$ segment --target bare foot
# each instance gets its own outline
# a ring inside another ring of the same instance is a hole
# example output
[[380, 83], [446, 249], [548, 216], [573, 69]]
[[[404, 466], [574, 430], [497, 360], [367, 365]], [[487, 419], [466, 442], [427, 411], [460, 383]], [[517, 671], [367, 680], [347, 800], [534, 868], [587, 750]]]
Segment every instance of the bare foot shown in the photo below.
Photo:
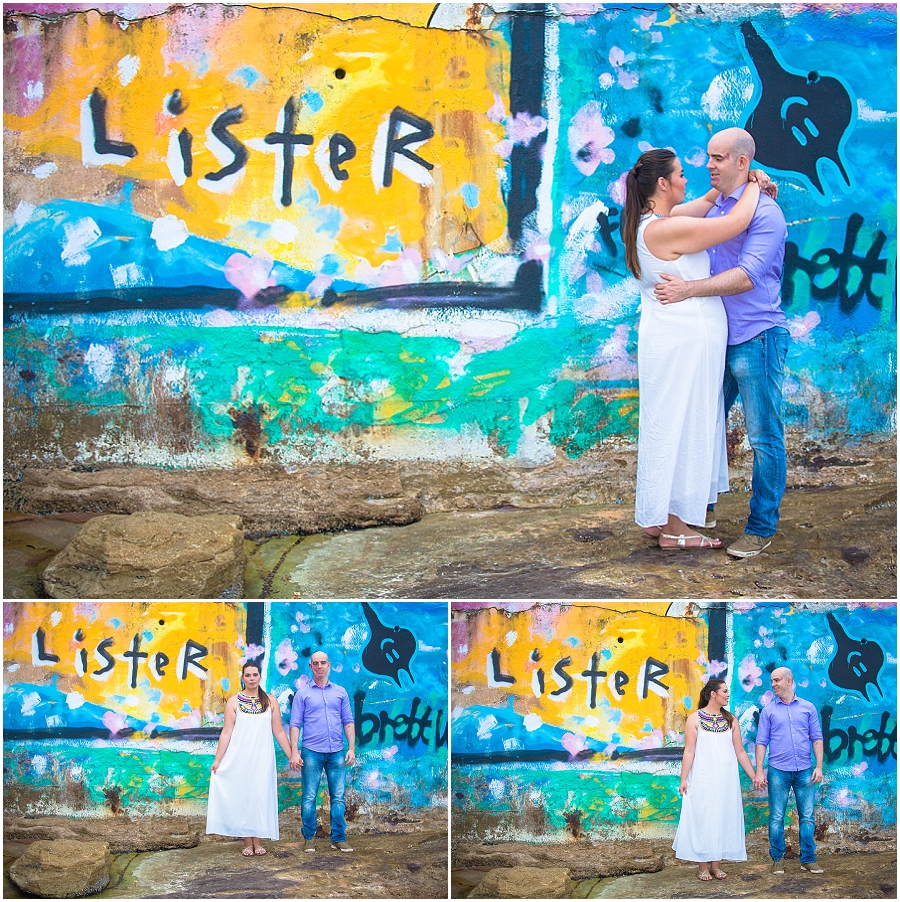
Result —
[[642, 528], [644, 535], [650, 538], [658, 538], [662, 531], [662, 527], [656, 526], [646, 527]]

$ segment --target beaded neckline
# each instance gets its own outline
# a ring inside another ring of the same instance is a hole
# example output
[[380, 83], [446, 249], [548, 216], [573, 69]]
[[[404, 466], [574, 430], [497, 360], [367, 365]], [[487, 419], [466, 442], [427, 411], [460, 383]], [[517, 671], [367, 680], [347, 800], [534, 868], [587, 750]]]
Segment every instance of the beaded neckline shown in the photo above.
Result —
[[716, 714], [711, 714], [702, 710], [698, 710], [701, 728], [709, 732], [728, 732], [729, 726], [725, 716], [720, 713]]
[[255, 714], [263, 713], [262, 703], [259, 696], [255, 697], [247, 696], [239, 692], [237, 696], [239, 709], [244, 713]]

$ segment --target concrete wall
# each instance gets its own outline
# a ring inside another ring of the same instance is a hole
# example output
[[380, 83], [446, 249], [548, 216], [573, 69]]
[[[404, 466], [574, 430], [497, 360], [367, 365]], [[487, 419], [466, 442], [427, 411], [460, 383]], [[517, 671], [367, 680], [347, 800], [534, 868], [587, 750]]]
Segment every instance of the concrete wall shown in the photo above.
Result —
[[[347, 689], [353, 703], [358, 737], [358, 764], [348, 774], [348, 816], [446, 806], [447, 773], [447, 608], [443, 604], [258, 602], [89, 602], [66, 604], [4, 603], [4, 812], [11, 815], [205, 814], [209, 773], [223, 719], [225, 700], [238, 690], [241, 662], [262, 657], [264, 686], [279, 699], [286, 725], [295, 688], [310, 677], [308, 658], [320, 647], [331, 655], [333, 680]], [[280, 807], [299, 806], [300, 774], [289, 774], [284, 754], [277, 748]]]
[[643, 148], [670, 145], [681, 154], [693, 194], [705, 191], [704, 149], [711, 130], [744, 123], [759, 139], [759, 162], [777, 178], [789, 226], [784, 302], [795, 340], [787, 362], [787, 419], [793, 438], [842, 444], [895, 432], [896, 12], [891, 5], [686, 5], [569, 4], [509, 13], [463, 4], [315, 7], [121, 5], [121, 16], [86, 9], [89, 4], [5, 6], [4, 53], [4, 395], [7, 465], [108, 462], [173, 467], [220, 467], [261, 460], [412, 458], [540, 462], [579, 455], [610, 438], [634, 439], [637, 421], [636, 341], [637, 297], [618, 236], [623, 174]]
[[[768, 676], [776, 666], [791, 666], [799, 695], [816, 705], [822, 722], [825, 748], [824, 781], [817, 798], [816, 827], [839, 834], [873, 833], [896, 824], [897, 726], [896, 697], [897, 605], [886, 603], [711, 602], [707, 603], [609, 602], [559, 604], [455, 602], [451, 619], [453, 765], [451, 771], [453, 837], [473, 841], [556, 841], [579, 836], [614, 840], [640, 836], [673, 837], [680, 810], [679, 783], [685, 717], [696, 708], [700, 690], [711, 675], [727, 679], [746, 750], [754, 761], [757, 714], [772, 697]], [[767, 824], [767, 803], [741, 773], [747, 830]]]

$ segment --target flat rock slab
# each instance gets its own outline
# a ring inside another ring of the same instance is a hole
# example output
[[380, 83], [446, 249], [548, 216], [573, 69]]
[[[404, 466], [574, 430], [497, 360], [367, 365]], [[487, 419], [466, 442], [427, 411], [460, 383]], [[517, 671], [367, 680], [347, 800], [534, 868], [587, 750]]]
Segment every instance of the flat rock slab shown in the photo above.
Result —
[[506, 899], [533, 898], [540, 899], [571, 898], [573, 882], [567, 869], [556, 867], [513, 867], [492, 869], [469, 895], [469, 898], [497, 898]]
[[237, 518], [220, 515], [189, 517], [174, 513], [145, 513], [126, 515], [101, 515], [85, 523], [69, 544], [48, 564], [43, 573], [43, 587], [50, 598], [202, 598], [241, 597], [245, 559], [241, 522]]
[[454, 869], [475, 869], [482, 871], [491, 868], [509, 869], [534, 868], [565, 868], [569, 876], [576, 880], [587, 878], [659, 871], [665, 866], [660, 849], [655, 849], [650, 841], [632, 840], [626, 843], [614, 842], [593, 842], [582, 840], [569, 843], [535, 843], [505, 842], [492, 845], [461, 842], [455, 845], [452, 860]]
[[9, 869], [10, 880], [26, 893], [45, 898], [78, 898], [96, 894], [107, 886], [110, 877], [111, 857], [109, 845], [103, 842], [86, 842], [68, 839], [40, 840], [30, 845]]
[[[249, 557], [245, 597], [292, 598], [539, 598], [543, 599], [598, 598], [896, 598], [896, 479], [891, 477], [874, 484], [794, 488], [785, 495], [778, 532], [770, 548], [755, 558], [741, 560], [710, 550], [667, 551], [644, 537], [633, 521], [633, 510], [623, 505], [598, 504], [578, 506], [437, 513], [397, 530], [384, 528], [306, 537], [284, 537], [260, 546]], [[750, 494], [734, 493], [722, 497], [717, 509], [718, 527], [707, 532], [727, 542], [742, 534]]]
[[198, 845], [205, 826], [203, 819], [177, 816], [131, 818], [3, 817], [3, 843], [33, 843], [39, 840], [55, 840], [62, 839], [105, 842], [112, 853], [147, 851], [192, 847]]
[[648, 899], [747, 898], [752, 899], [897, 899], [897, 854], [893, 852], [818, 855], [817, 859], [824, 869], [824, 875], [814, 875], [801, 871], [798, 860], [787, 862], [785, 875], [772, 875], [770, 862], [757, 856], [754, 861], [723, 863], [722, 868], [728, 875], [726, 879], [702, 883], [697, 879], [698, 869], [696, 865], [681, 862], [668, 866], [661, 872], [578, 882], [573, 895], [577, 898]]
[[145, 511], [170, 512], [190, 516], [218, 514], [241, 518], [247, 535], [297, 534], [380, 525], [399, 525], [415, 521], [423, 515], [422, 504], [405, 493], [396, 466], [359, 464], [347, 465], [327, 464], [288, 468], [271, 465], [258, 465], [237, 470], [168, 471], [145, 467], [107, 467], [95, 469], [25, 468], [15, 488], [15, 509], [21, 513], [97, 512], [127, 514]]
[[[302, 840], [265, 842], [266, 856], [242, 857], [243, 842], [204, 842], [194, 848], [148, 853], [125, 853], [114, 857], [110, 883], [99, 898], [284, 898], [288, 899], [349, 898], [371, 899], [376, 898], [446, 898], [448, 882], [447, 835], [446, 831], [349, 836], [355, 851], [349, 854], [331, 850], [327, 839], [319, 839], [316, 853], [304, 853]], [[4, 881], [5, 898], [24, 898], [14, 885]], [[10, 844], [14, 853], [24, 848]]]

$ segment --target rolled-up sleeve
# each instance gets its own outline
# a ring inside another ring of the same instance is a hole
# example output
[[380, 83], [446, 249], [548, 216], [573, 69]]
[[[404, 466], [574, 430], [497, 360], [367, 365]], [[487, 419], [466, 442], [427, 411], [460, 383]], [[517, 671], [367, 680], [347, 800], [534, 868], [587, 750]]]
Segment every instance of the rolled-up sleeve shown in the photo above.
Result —
[[290, 727], [297, 727], [302, 730], [304, 715], [304, 706], [305, 698], [299, 689], [295, 693], [292, 704], [290, 722]]
[[748, 229], [736, 263], [747, 275], [755, 288], [763, 286], [766, 276], [781, 253], [786, 234], [785, 218], [776, 203], [765, 203], [761, 201]]
[[765, 708], [760, 714], [756, 739], [755, 741], [757, 745], [768, 746], [770, 737], [770, 714]]
[[354, 720], [349, 701], [349, 697], [346, 691], [343, 691], [341, 697], [341, 711], [340, 715], [342, 724], [345, 725], [354, 723]]
[[810, 704], [808, 732], [811, 741], [818, 741], [823, 740], [823, 735], [818, 712], [814, 706]]

